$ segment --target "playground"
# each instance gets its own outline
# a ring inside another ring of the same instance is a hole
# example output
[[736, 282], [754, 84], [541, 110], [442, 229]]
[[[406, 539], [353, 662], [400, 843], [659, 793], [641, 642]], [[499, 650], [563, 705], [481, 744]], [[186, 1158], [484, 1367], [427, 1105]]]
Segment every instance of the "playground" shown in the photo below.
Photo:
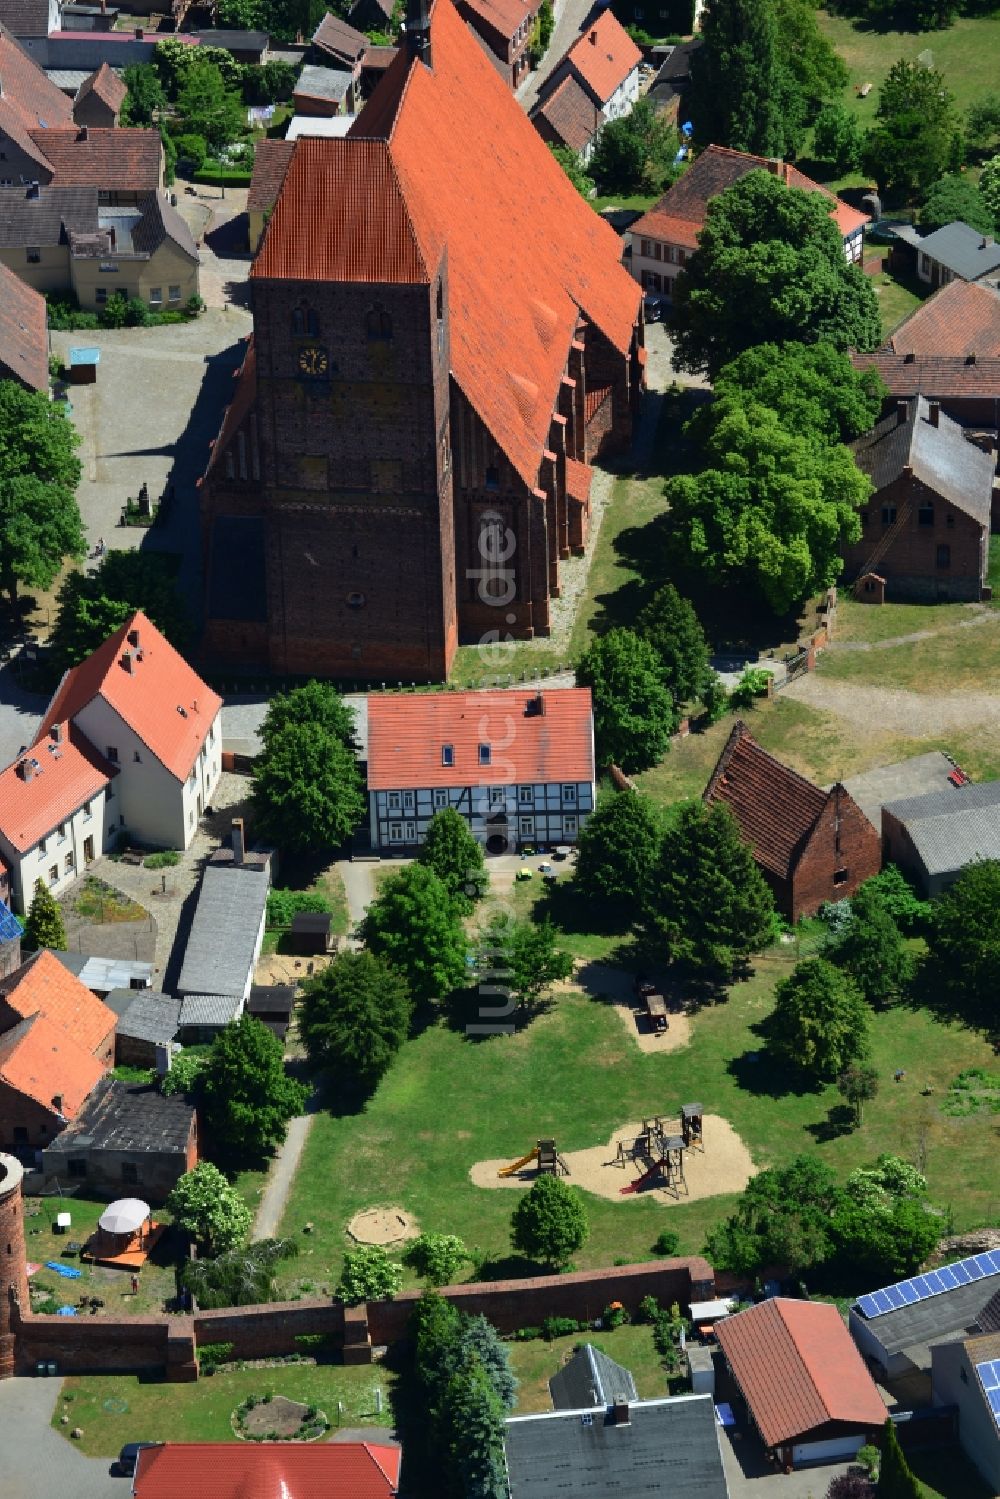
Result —
[[419, 1236], [420, 1230], [414, 1215], [397, 1206], [371, 1208], [358, 1213], [351, 1219], [347, 1227], [348, 1236], [359, 1244], [372, 1244], [387, 1247], [399, 1244]]
[[[748, 1147], [724, 1117], [698, 1113], [699, 1127], [696, 1135], [680, 1110], [674, 1115], [655, 1116], [628, 1122], [615, 1129], [607, 1143], [574, 1151], [555, 1152], [558, 1172], [567, 1182], [612, 1202], [651, 1201], [662, 1204], [688, 1202], [742, 1191], [756, 1170]], [[529, 1186], [540, 1173], [538, 1146], [519, 1160], [488, 1160], [475, 1163], [468, 1174], [474, 1185], [489, 1189]], [[555, 1150], [554, 1141], [539, 1141], [539, 1146], [549, 1145]]]

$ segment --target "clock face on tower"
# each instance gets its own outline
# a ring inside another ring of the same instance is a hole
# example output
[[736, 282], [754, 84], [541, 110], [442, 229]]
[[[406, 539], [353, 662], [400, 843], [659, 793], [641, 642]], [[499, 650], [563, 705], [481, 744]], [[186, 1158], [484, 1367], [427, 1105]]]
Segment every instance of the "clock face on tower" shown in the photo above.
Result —
[[298, 367], [301, 373], [314, 378], [325, 376], [329, 370], [329, 358], [325, 349], [316, 345], [309, 345], [300, 349], [298, 356]]

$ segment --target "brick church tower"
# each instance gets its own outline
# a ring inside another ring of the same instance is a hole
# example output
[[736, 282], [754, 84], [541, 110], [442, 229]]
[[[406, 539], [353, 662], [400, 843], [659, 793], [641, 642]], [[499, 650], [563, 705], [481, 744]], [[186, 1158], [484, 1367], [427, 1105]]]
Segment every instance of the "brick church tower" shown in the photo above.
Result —
[[15, 1157], [0, 1152], [0, 1380], [12, 1377], [15, 1371], [14, 1301], [26, 1312], [29, 1306], [22, 1204], [22, 1188], [23, 1168]]

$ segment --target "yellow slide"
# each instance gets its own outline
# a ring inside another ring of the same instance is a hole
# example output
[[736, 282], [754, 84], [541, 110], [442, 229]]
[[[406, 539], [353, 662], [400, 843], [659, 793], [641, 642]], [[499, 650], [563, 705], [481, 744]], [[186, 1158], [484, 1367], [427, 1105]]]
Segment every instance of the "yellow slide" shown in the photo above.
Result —
[[536, 1147], [520, 1159], [512, 1164], [498, 1171], [498, 1177], [503, 1178], [511, 1177], [539, 1156], [538, 1148]]

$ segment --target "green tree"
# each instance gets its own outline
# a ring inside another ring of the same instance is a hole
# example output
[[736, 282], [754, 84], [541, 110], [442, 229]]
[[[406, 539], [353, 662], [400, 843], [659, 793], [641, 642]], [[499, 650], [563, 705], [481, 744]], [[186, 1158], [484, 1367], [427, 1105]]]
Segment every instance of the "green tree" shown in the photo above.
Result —
[[271, 1153], [284, 1139], [289, 1119], [303, 1111], [308, 1094], [306, 1088], [285, 1073], [282, 1042], [263, 1024], [245, 1013], [238, 1021], [223, 1028], [214, 1041], [200, 1079], [200, 1095], [206, 1138], [214, 1149], [231, 1159], [255, 1161]]
[[864, 144], [864, 134], [855, 116], [840, 103], [828, 103], [821, 108], [814, 124], [813, 153], [818, 160], [829, 164], [838, 175], [856, 171], [859, 167]]
[[807, 0], [772, 0], [780, 42], [781, 64], [790, 74], [802, 103], [799, 107], [806, 123], [814, 120], [823, 100], [840, 98], [849, 81], [849, 71], [844, 61], [819, 29], [816, 7]]
[[662, 114], [658, 114], [648, 99], [640, 99], [629, 114], [610, 121], [601, 131], [588, 169], [605, 193], [660, 192], [678, 175], [674, 165], [678, 146], [678, 133]]
[[179, 1273], [180, 1284], [197, 1298], [200, 1308], [209, 1309], [266, 1303], [274, 1300], [277, 1263], [298, 1255], [298, 1244], [292, 1239], [266, 1239], [256, 1241], [226, 1252], [213, 1259], [199, 1259], [185, 1262]]
[[214, 1257], [236, 1248], [244, 1243], [250, 1231], [252, 1215], [239, 1193], [218, 1168], [207, 1161], [201, 1161], [178, 1180], [168, 1197], [166, 1206], [176, 1224], [192, 1236], [209, 1256]]
[[[887, 391], [875, 368], [856, 372], [849, 357], [825, 340], [813, 344], [791, 343], [783, 345], [763, 344], [746, 350], [719, 371], [713, 386], [716, 396], [757, 403], [774, 411], [788, 430], [798, 436], [817, 436], [829, 442], [846, 441], [869, 431], [878, 418]], [[704, 442], [715, 426], [709, 405], [689, 425], [689, 432]]]
[[184, 651], [191, 641], [191, 624], [170, 557], [156, 552], [112, 550], [106, 553], [92, 572], [70, 572], [59, 591], [55, 624], [49, 642], [62, 668], [75, 665], [91, 654], [137, 610], [141, 610], [177, 649]]
[[772, 409], [734, 394], [719, 396], [693, 430], [702, 438], [705, 466], [700, 473], [679, 475], [667, 484], [672, 520], [667, 549], [681, 567], [699, 573], [712, 583], [752, 587], [777, 615], [797, 607], [808, 596], [833, 584], [842, 569], [842, 545], [860, 537], [859, 510], [873, 490], [869, 479], [858, 469], [848, 448], [812, 435], [793, 434]]
[[269, 18], [269, 7], [264, 0], [219, 0], [217, 8], [217, 23], [221, 26], [239, 30], [252, 30], [267, 29]]
[[179, 1054], [173, 1057], [170, 1069], [159, 1078], [159, 1089], [162, 1095], [169, 1096], [181, 1093], [196, 1096], [202, 1074], [208, 1061], [208, 1048], [198, 1049], [184, 1048]]
[[662, 820], [655, 806], [638, 792], [624, 791], [603, 799], [581, 830], [573, 885], [609, 926], [623, 930], [633, 926], [652, 894], [654, 872], [659, 857], [663, 834]]
[[367, 1091], [374, 1090], [408, 1036], [412, 1007], [407, 981], [383, 959], [370, 952], [344, 950], [322, 971], [303, 981], [303, 1004], [299, 1031], [312, 1064], [346, 1074]]
[[529, 1008], [538, 1003], [542, 995], [555, 983], [569, 978], [574, 970], [571, 954], [557, 947], [557, 932], [548, 917], [541, 921], [521, 920], [504, 911], [498, 911], [479, 935], [480, 946], [487, 956], [479, 961], [481, 970], [488, 969], [492, 977], [509, 989], [511, 1001]]
[[593, 195], [596, 189], [594, 180], [587, 173], [578, 154], [570, 148], [549, 143], [549, 149], [581, 196], [588, 199]]
[[540, 1175], [519, 1202], [511, 1218], [513, 1249], [531, 1259], [561, 1270], [586, 1240], [589, 1230], [586, 1211], [581, 1194], [555, 1175]]
[[885, 865], [879, 874], [864, 882], [863, 888], [870, 888], [876, 891], [900, 930], [907, 935], [919, 934], [925, 929], [930, 919], [932, 907], [930, 903], [917, 897], [913, 887], [896, 865], [890, 863]]
[[33, 895], [26, 917], [23, 936], [24, 947], [30, 952], [44, 948], [65, 951], [67, 946], [66, 932], [60, 908], [45, 881], [40, 876], [35, 883]]
[[913, 975], [914, 965], [912, 957], [881, 893], [866, 882], [857, 891], [851, 900], [851, 915], [845, 930], [830, 950], [829, 956], [849, 974], [866, 1000], [876, 1008], [888, 1007], [902, 996]]
[[863, 1121], [864, 1104], [877, 1096], [879, 1081], [878, 1070], [868, 1062], [853, 1062], [840, 1075], [837, 1080], [838, 1091], [853, 1110], [856, 1125], [860, 1126]]
[[305, 684], [275, 695], [271, 700], [259, 732], [262, 743], [267, 747], [292, 727], [313, 726], [338, 739], [348, 748], [357, 748], [355, 714], [329, 682], [311, 680]]
[[710, 653], [708, 643], [694, 607], [678, 593], [673, 584], [668, 583], [657, 590], [635, 620], [635, 632], [653, 647], [659, 659], [664, 682], [676, 703], [688, 703], [697, 700], [712, 680], [713, 675], [709, 662]]
[[434, 1418], [440, 1410], [447, 1384], [460, 1362], [461, 1317], [457, 1309], [435, 1291], [424, 1291], [409, 1320], [409, 1331], [414, 1350], [414, 1367], [426, 1398], [426, 1405]]
[[830, 214], [830, 200], [823, 195], [790, 188], [770, 172], [755, 169], [708, 203], [699, 245], [675, 283], [673, 322], [678, 367], [714, 375], [745, 349], [764, 343], [815, 343], [825, 339], [841, 350], [873, 350], [881, 340], [880, 312], [875, 292], [859, 266], [846, 262], [841, 234]]
[[369, 1300], [392, 1299], [401, 1287], [403, 1278], [402, 1266], [388, 1257], [385, 1249], [378, 1245], [362, 1245], [356, 1249], [346, 1251], [336, 1293], [349, 1307]]
[[653, 646], [630, 630], [616, 627], [594, 641], [577, 666], [577, 683], [592, 690], [598, 764], [603, 767], [615, 762], [624, 771], [642, 770], [658, 762], [666, 752], [677, 720], [674, 704], [663, 682], [659, 661]]
[[243, 96], [248, 104], [266, 104], [282, 102], [291, 98], [297, 79], [298, 69], [291, 64], [278, 59], [273, 59], [258, 66], [245, 66], [242, 75]]
[[155, 44], [151, 66], [155, 71], [167, 99], [175, 99], [190, 67], [194, 65], [196, 52], [201, 59], [206, 49], [200, 47], [194, 48], [175, 35], [167, 35]]
[[412, 996], [419, 1004], [446, 998], [467, 981], [466, 953], [468, 945], [454, 902], [436, 874], [418, 863], [401, 869], [382, 884], [378, 898], [372, 902], [357, 931], [374, 954], [384, 957], [407, 980]]
[[932, 68], [902, 59], [892, 66], [881, 88], [875, 122], [866, 135], [863, 159], [864, 170], [873, 173], [883, 193], [907, 197], [924, 192], [955, 163], [958, 124], [953, 95], [945, 88], [943, 76]]
[[728, 808], [722, 803], [688, 802], [680, 805], [666, 832], [652, 882], [652, 893], [644, 914], [648, 937], [665, 947], [671, 957], [709, 980], [731, 980], [750, 954], [763, 948], [774, 936], [776, 922], [773, 898]]
[[921, 229], [930, 232], [956, 221], [963, 221], [985, 235], [992, 235], [995, 224], [995, 216], [980, 189], [970, 178], [955, 174], [949, 174], [939, 179], [926, 193], [921, 204], [919, 219]]
[[186, 70], [178, 92], [177, 109], [189, 133], [197, 134], [216, 150], [239, 139], [245, 127], [245, 111], [239, 92], [226, 84], [220, 69], [216, 64], [196, 60]]
[[183, 162], [194, 174], [200, 171], [204, 165], [208, 152], [207, 142], [200, 134], [186, 133], [177, 138], [175, 143], [179, 160]]
[[891, 1418], [887, 1418], [883, 1438], [879, 1477], [876, 1489], [876, 1499], [921, 1499], [923, 1490], [907, 1464], [900, 1447]]
[[128, 91], [120, 112], [120, 122], [121, 126], [148, 127], [153, 125], [157, 112], [166, 108], [167, 100], [157, 70], [150, 64], [132, 64], [124, 68], [121, 75]]
[[478, 1358], [494, 1391], [506, 1412], [512, 1411], [516, 1403], [516, 1394], [519, 1382], [513, 1373], [507, 1344], [502, 1341], [495, 1327], [482, 1315], [470, 1315], [462, 1318], [459, 1346], [464, 1361], [471, 1356]]
[[441, 1286], [453, 1283], [461, 1268], [471, 1257], [462, 1239], [454, 1235], [435, 1233], [424, 1233], [407, 1245], [402, 1257], [404, 1262], [432, 1286]]
[[283, 731], [267, 734], [266, 725], [262, 731], [263, 747], [251, 770], [252, 801], [261, 833], [282, 847], [300, 850], [316, 850], [340, 846], [354, 831], [365, 817], [366, 802], [356, 756], [343, 742], [318, 723], [290, 725]]
[[817, 1084], [836, 1078], [850, 1063], [863, 1059], [868, 1052], [868, 1012], [861, 994], [850, 977], [825, 959], [812, 959], [798, 963], [790, 977], [777, 984], [775, 1007], [767, 1023], [768, 1045], [772, 1055], [793, 1071], [802, 1073]]
[[1000, 155], [996, 155], [984, 164], [980, 177], [979, 192], [988, 210], [992, 215], [995, 229], [1000, 231]]
[[767, 1265], [782, 1264], [797, 1272], [825, 1263], [832, 1251], [831, 1217], [841, 1197], [831, 1168], [814, 1156], [798, 1155], [785, 1167], [765, 1169], [752, 1178], [742, 1193], [735, 1212], [709, 1233], [705, 1249], [715, 1267], [750, 1275]]
[[1000, 991], [1000, 861], [982, 860], [966, 866], [955, 882], [932, 906], [928, 945], [938, 964], [941, 979], [970, 1017], [994, 1034], [1000, 1031], [996, 998]]
[[805, 111], [797, 85], [781, 60], [781, 41], [772, 0], [708, 0], [700, 20], [703, 45], [691, 55], [691, 86], [685, 97], [685, 113], [693, 122], [698, 146], [714, 144], [766, 156], [781, 156], [798, 145]]
[[475, 902], [482, 898], [488, 883], [482, 846], [470, 831], [467, 820], [453, 808], [448, 807], [435, 812], [430, 820], [418, 857], [420, 863], [434, 872], [448, 891], [459, 911], [471, 912]]
[[81, 464], [75, 453], [81, 439], [67, 417], [41, 393], [27, 390], [14, 380], [0, 380], [0, 584], [15, 612], [19, 610], [21, 586], [49, 589], [66, 558], [82, 558], [87, 548], [75, 493], [81, 477]]
[[472, 1354], [451, 1377], [445, 1393], [447, 1448], [459, 1492], [467, 1499], [507, 1499], [504, 1457], [505, 1411], [480, 1360]]
[[982, 96], [969, 106], [966, 119], [966, 135], [970, 145], [979, 150], [988, 151], [1000, 144], [1000, 92], [993, 91]]

